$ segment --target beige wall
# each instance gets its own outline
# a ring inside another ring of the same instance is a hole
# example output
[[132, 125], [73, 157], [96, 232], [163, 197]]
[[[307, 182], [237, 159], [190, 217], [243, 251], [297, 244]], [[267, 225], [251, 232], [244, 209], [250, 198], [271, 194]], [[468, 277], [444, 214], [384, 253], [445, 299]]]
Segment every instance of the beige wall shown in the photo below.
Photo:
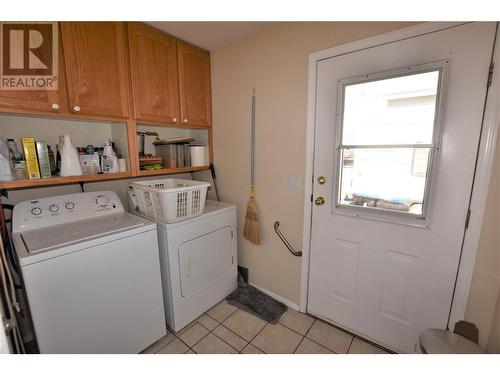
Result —
[[[211, 52], [214, 132], [214, 157], [222, 199], [237, 204], [239, 210], [238, 219], [239, 231], [238, 252], [240, 264], [250, 269], [250, 282], [299, 304], [300, 274], [300, 258], [293, 257], [277, 238], [273, 231], [273, 222], [278, 219], [281, 223], [281, 228], [293, 246], [300, 248], [302, 244], [303, 205], [306, 134], [306, 118], [308, 59], [309, 53], [390, 31], [411, 25], [406, 23], [365, 22], [361, 23], [278, 23], [233, 45]], [[248, 193], [250, 166], [250, 109], [252, 88], [256, 88], [257, 103], [256, 158], [256, 198], [261, 228], [262, 246], [254, 246], [242, 238], [242, 233]], [[300, 191], [287, 188], [287, 176], [299, 176], [301, 181]]]
[[479, 244], [466, 314], [466, 320], [476, 324], [479, 330], [479, 344], [489, 352], [500, 353], [500, 296], [499, 292], [500, 278], [500, 198], [500, 148], [497, 141], [497, 146], [494, 165], [490, 183]]

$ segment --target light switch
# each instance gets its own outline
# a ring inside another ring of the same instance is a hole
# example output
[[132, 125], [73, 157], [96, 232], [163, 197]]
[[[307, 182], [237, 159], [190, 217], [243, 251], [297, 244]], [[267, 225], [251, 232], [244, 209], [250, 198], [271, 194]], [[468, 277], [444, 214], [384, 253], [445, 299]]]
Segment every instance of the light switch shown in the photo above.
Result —
[[295, 176], [289, 176], [288, 179], [288, 188], [291, 189], [296, 190], [300, 190], [301, 185], [300, 178], [301, 177]]

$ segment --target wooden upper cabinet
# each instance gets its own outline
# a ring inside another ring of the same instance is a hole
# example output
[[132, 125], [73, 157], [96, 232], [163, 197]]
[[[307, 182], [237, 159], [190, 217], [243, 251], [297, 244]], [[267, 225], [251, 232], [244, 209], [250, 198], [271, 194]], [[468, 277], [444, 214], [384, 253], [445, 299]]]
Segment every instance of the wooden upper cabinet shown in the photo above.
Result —
[[208, 52], [178, 40], [178, 58], [181, 122], [183, 124], [188, 125], [209, 127], [212, 123], [211, 115], [211, 94], [210, 71], [210, 57]]
[[140, 121], [147, 121], [176, 124], [180, 122], [178, 73], [177, 64], [177, 51], [176, 40], [172, 37], [155, 30], [143, 24], [137, 23], [128, 23], [128, 30], [133, 99], [135, 118]]
[[66, 108], [66, 103], [67, 99], [64, 66], [64, 61], [60, 36], [59, 35], [58, 48], [57, 90], [0, 90], [0, 110], [7, 112], [18, 112], [50, 114], [55, 114], [63, 112]]
[[68, 87], [69, 105], [70, 112], [87, 115], [106, 117], [128, 117], [129, 112], [128, 93], [129, 89], [127, 56], [126, 51], [126, 41], [125, 24], [118, 22], [61, 22], [61, 29]]

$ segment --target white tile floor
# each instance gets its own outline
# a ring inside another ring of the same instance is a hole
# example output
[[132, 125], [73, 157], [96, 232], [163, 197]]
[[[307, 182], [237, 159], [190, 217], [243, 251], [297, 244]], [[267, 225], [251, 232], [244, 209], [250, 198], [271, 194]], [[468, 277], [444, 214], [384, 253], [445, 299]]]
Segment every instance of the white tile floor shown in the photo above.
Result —
[[229, 304], [224, 300], [199, 318], [177, 333], [168, 332], [168, 334], [142, 352], [146, 354], [194, 354], [264, 354], [333, 354], [337, 353], [360, 354], [382, 354], [387, 352], [370, 343], [355, 337], [329, 324], [289, 308], [278, 324], [272, 325], [249, 313], [239, 309]]

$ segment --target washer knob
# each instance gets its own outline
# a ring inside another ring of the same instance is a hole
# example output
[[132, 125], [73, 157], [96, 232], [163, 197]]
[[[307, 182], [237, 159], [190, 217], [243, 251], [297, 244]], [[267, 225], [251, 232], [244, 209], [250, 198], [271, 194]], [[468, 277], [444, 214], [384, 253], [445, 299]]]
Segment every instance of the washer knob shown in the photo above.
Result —
[[36, 216], [40, 215], [41, 213], [42, 215], [42, 209], [39, 207], [35, 207], [31, 209], [31, 214], [32, 214]]
[[75, 208], [75, 204], [72, 202], [69, 202], [65, 203], [65, 208], [68, 210], [73, 210]]
[[53, 213], [57, 212], [59, 211], [59, 207], [55, 204], [53, 204], [49, 206], [49, 211]]
[[103, 195], [99, 195], [96, 199], [96, 204], [99, 206], [105, 206], [109, 203], [109, 199], [107, 197]]

